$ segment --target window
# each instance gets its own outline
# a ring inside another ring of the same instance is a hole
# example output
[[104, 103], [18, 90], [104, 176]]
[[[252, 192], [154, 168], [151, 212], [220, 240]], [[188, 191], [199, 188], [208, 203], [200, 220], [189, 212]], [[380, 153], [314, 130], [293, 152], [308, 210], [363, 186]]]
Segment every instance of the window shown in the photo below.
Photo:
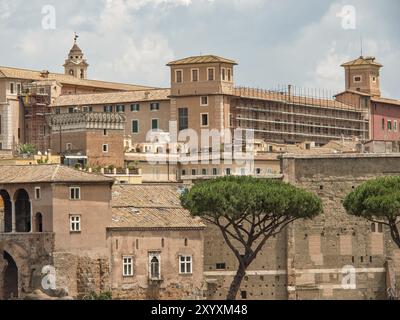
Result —
[[199, 80], [199, 69], [193, 69], [191, 70], [192, 80], [191, 78], [192, 82], [198, 82]]
[[374, 75], [372, 78], [372, 82], [375, 83], [376, 83], [376, 77]]
[[93, 107], [91, 106], [84, 106], [83, 108], [83, 112], [87, 112], [85, 113], [89, 112], [93, 112]]
[[390, 132], [392, 129], [392, 125], [391, 120], [388, 120], [387, 123], [387, 127]]
[[157, 101], [156, 103], [151, 103], [150, 106], [150, 111], [158, 111], [160, 109], [160, 105]]
[[108, 144], [103, 144], [102, 148], [103, 152], [104, 153], [108, 153], [109, 148]]
[[371, 225], [371, 232], [374, 233], [383, 233], [383, 225], [382, 223], [372, 222]]
[[202, 169], [202, 175], [207, 175], [208, 174], [208, 170], [206, 169]]
[[203, 113], [205, 114], [201, 114], [201, 126], [203, 127], [207, 127], [209, 124], [208, 117], [208, 113]]
[[356, 83], [362, 82], [362, 77], [360, 76], [354, 76], [353, 80], [355, 81], [353, 82], [358, 82]]
[[39, 187], [35, 187], [35, 199], [37, 200], [41, 199], [41, 188]]
[[196, 169], [192, 169], [191, 173], [192, 171], [192, 176], [196, 176], [197, 174], [197, 173]]
[[68, 113], [70, 113], [70, 114], [75, 112], [75, 108], [71, 107], [68, 108]]
[[73, 200], [79, 200], [81, 199], [80, 192], [80, 187], [70, 187], [70, 199]]
[[71, 151], [72, 149], [72, 144], [70, 143], [66, 143], [66, 151]]
[[216, 269], [219, 270], [225, 270], [226, 268], [226, 264], [224, 263], [217, 263], [216, 265]]
[[81, 230], [81, 216], [79, 215], [71, 215], [70, 218], [70, 232], [80, 232]]
[[212, 81], [214, 80], [214, 76], [215, 70], [214, 68], [207, 68], [208, 80], [208, 81]]
[[261, 173], [261, 169], [260, 168], [256, 168], [256, 175], [260, 175]]
[[107, 129], [104, 129], [103, 132], [103, 136], [107, 136]]
[[397, 132], [397, 127], [398, 129], [397, 124], [397, 120], [395, 120], [393, 126], [394, 131]]
[[386, 119], [382, 118], [382, 130], [385, 130], [385, 120]]
[[132, 104], [131, 107], [131, 112], [136, 112], [140, 111], [140, 104]]
[[213, 175], [218, 175], [218, 169], [217, 168], [213, 168], [212, 171]]
[[105, 113], [109, 113], [113, 112], [113, 106], [104, 106], [104, 111]]
[[241, 291], [241, 298], [244, 300], [248, 299], [247, 298], [247, 291]]
[[192, 256], [180, 256], [179, 261], [179, 265], [180, 265], [179, 269], [179, 273], [182, 274], [192, 274]]
[[152, 129], [153, 130], [158, 130], [158, 119], [152, 119], [151, 123]]
[[133, 257], [131, 256], [127, 256], [123, 257], [123, 276], [125, 277], [129, 277], [133, 276]]
[[17, 94], [21, 94], [22, 90], [21, 83], [17, 83], [16, 87], [17, 85]]
[[231, 169], [230, 168], [226, 168], [225, 171], [226, 175], [229, 175], [227, 176], [231, 175]]
[[231, 82], [232, 78], [232, 73], [231, 69], [229, 69], [227, 70], [228, 74], [228, 81]]
[[226, 69], [225, 68], [221, 68], [221, 80], [224, 81], [226, 80]]
[[183, 81], [183, 71], [181, 70], [176, 70], [175, 73], [175, 79], [176, 83], [182, 83]]
[[116, 107], [116, 111], [121, 113], [125, 112], [125, 105], [117, 105]]
[[186, 170], [182, 170], [182, 171], [181, 175], [184, 176], [186, 175]]
[[132, 120], [132, 133], [137, 134], [139, 133], [139, 120]]
[[161, 278], [160, 259], [160, 253], [156, 252], [152, 252], [154, 253], [149, 253], [149, 276], [151, 280], [160, 280]]
[[203, 106], [208, 106], [208, 96], [204, 96], [200, 98], [200, 105]]
[[15, 92], [15, 84], [14, 83], [10, 83], [10, 94], [14, 94]]
[[179, 131], [181, 131], [187, 129], [188, 129], [188, 108], [180, 108], [178, 109], [179, 117]]

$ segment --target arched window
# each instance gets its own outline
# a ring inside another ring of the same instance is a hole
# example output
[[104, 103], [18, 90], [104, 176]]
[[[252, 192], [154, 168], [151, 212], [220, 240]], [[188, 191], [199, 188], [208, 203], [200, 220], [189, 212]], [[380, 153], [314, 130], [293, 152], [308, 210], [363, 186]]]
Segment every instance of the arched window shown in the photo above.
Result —
[[41, 233], [42, 231], [43, 233], [43, 217], [41, 213], [39, 211], [37, 214], [36, 212], [35, 219], [35, 232]]
[[74, 72], [75, 71], [71, 70], [69, 72], [70, 75], [74, 76]]
[[150, 280], [160, 280], [161, 276], [160, 267], [160, 258], [159, 253], [150, 253], [149, 259], [150, 263]]

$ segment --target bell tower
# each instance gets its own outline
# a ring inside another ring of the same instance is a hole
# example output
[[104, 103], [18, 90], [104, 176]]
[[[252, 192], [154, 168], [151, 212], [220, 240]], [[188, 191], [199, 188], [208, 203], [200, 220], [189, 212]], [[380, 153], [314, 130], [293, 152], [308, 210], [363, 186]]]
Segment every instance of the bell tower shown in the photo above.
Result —
[[375, 61], [375, 57], [366, 57], [360, 56], [358, 59], [342, 64], [345, 70], [346, 90], [352, 91], [356, 91], [368, 94], [372, 96], [381, 96], [380, 85], [380, 69], [384, 66], [379, 63]]
[[89, 66], [84, 57], [84, 55], [82, 51], [77, 44], [78, 35], [76, 34], [75, 33], [74, 40], [74, 44], [70, 51], [66, 60], [63, 66], [64, 66], [65, 74], [73, 76], [80, 79], [87, 79], [87, 72], [88, 66]]

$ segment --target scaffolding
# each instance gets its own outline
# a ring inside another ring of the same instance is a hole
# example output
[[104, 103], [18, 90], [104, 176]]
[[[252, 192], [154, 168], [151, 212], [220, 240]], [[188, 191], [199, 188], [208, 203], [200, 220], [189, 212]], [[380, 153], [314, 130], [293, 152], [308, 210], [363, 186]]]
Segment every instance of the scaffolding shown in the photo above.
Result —
[[45, 152], [50, 148], [50, 140], [49, 129], [45, 116], [51, 112], [50, 106], [51, 100], [51, 84], [45, 82], [35, 82], [23, 85], [21, 94], [20, 95], [20, 100], [24, 108], [25, 123], [24, 132], [24, 142], [35, 145], [38, 151]]
[[369, 138], [369, 109], [358, 100], [350, 98], [346, 102], [334, 100], [332, 94], [325, 90], [300, 89], [290, 85], [273, 90], [268, 90], [240, 87], [233, 88], [233, 96], [231, 100], [231, 108], [233, 127], [253, 131], [256, 138], [271, 142], [288, 143], [297, 143], [307, 141], [313, 141], [321, 145], [333, 140], [346, 139], [356, 139], [366, 142]]

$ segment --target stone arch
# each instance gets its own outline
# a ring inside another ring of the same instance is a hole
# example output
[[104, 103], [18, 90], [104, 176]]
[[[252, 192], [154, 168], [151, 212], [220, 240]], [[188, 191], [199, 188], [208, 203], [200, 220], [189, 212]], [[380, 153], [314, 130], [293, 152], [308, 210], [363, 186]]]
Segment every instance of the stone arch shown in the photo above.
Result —
[[2, 293], [1, 295], [3, 300], [15, 299], [19, 297], [19, 276], [18, 267], [15, 261], [11, 255], [5, 250], [3, 253], [2, 281], [2, 289]]
[[[10, 299], [11, 297], [9, 294], [7, 298], [7, 291], [8, 293], [12, 292], [14, 298], [20, 298], [22, 289], [28, 283], [29, 285], [29, 254], [19, 245], [15, 243], [3, 242], [5, 243], [0, 243], [1, 250], [0, 251], [0, 298], [5, 299]], [[9, 264], [11, 260], [11, 268], [7, 270]], [[15, 292], [15, 283], [17, 284], [16, 294]], [[10, 291], [10, 285], [13, 290]], [[9, 285], [7, 290], [6, 285]]]
[[0, 232], [3, 232], [8, 233], [12, 232], [12, 205], [11, 200], [9, 194], [6, 190], [0, 190]]
[[14, 198], [15, 202], [15, 214], [16, 232], [21, 232], [23, 233], [31, 231], [31, 205], [30, 198], [28, 192], [24, 189], [20, 189], [15, 192]]

